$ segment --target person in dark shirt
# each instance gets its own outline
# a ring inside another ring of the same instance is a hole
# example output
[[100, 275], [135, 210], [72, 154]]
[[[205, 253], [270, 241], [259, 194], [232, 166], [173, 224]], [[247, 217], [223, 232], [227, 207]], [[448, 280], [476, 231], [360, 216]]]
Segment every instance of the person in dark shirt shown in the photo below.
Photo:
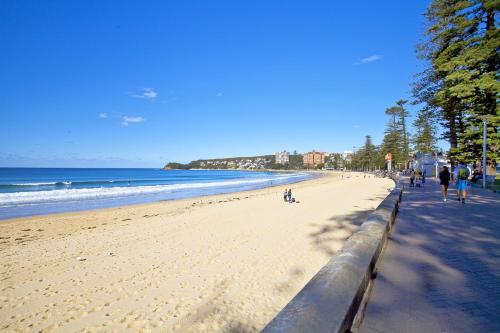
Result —
[[411, 168], [410, 175], [410, 187], [415, 187], [415, 179], [416, 175], [414, 170], [412, 169]]
[[443, 201], [446, 202], [447, 200], [448, 190], [450, 179], [451, 176], [447, 166], [443, 166], [443, 167], [439, 174], [440, 183], [441, 187], [441, 191], [443, 195]]
[[478, 181], [482, 179], [482, 173], [477, 169], [475, 169], [472, 174], [471, 182], [473, 183], [477, 183]]

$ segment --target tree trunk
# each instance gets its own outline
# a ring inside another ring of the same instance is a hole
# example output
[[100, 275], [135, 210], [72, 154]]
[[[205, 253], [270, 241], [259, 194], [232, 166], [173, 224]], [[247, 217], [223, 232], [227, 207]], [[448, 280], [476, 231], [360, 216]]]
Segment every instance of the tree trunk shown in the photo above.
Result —
[[403, 140], [404, 148], [403, 146], [404, 160], [404, 168], [406, 169], [408, 165], [408, 153], [409, 155], [408, 148], [408, 141], [406, 127], [406, 120], [404, 115], [404, 111], [403, 109], [402, 116], [402, 124], [403, 136]]
[[[449, 132], [448, 134], [448, 138], [450, 145], [450, 151], [452, 151], [458, 147], [458, 140], [456, 124], [456, 114], [454, 109], [453, 111], [453, 107], [452, 105], [448, 105], [448, 109], [444, 111], [445, 118], [448, 123], [448, 128]], [[451, 153], [450, 160], [452, 168], [456, 165], [456, 161], [454, 157]]]
[[[497, 99], [495, 94], [491, 92], [487, 91], [485, 95], [485, 108], [486, 106], [485, 114], [496, 115], [497, 109]], [[486, 35], [493, 35], [496, 29], [495, 24], [495, 11], [490, 9], [485, 11], [486, 15]], [[498, 73], [498, 67], [499, 57], [497, 53], [495, 55], [487, 59], [487, 65], [486, 71], [490, 73]], [[499, 147], [487, 147], [488, 151], [493, 151], [493, 158], [488, 159], [487, 163], [493, 166], [496, 166], [496, 157], [497, 153], [496, 149]], [[492, 132], [493, 137], [497, 137], [498, 127], [490, 122], [488, 124], [488, 132], [491, 133]], [[495, 38], [492, 36], [487, 36], [490, 38]]]

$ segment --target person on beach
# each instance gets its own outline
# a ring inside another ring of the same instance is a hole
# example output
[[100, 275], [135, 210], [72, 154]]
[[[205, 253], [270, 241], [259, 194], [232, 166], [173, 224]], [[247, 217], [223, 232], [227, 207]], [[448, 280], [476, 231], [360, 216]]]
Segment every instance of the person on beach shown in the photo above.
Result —
[[457, 201], [461, 201], [463, 205], [464, 203], [465, 205], [465, 200], [467, 196], [467, 181], [470, 175], [470, 172], [468, 168], [465, 164], [464, 162], [460, 162], [460, 163], [457, 169], [456, 167], [456, 172], [455, 176], [456, 180], [456, 187], [458, 195]]
[[291, 202], [292, 198], [292, 190], [290, 189], [289, 188], [287, 193], [288, 201], [289, 202]]
[[286, 188], [284, 191], [284, 196], [283, 197], [285, 202], [289, 201], [287, 200], [288, 196], [288, 191]]
[[441, 187], [441, 191], [443, 196], [443, 202], [447, 202], [448, 189], [451, 176], [447, 166], [443, 166], [443, 167], [439, 174], [440, 183]]
[[411, 168], [410, 175], [410, 187], [414, 187], [415, 185], [415, 171], [412, 169]]

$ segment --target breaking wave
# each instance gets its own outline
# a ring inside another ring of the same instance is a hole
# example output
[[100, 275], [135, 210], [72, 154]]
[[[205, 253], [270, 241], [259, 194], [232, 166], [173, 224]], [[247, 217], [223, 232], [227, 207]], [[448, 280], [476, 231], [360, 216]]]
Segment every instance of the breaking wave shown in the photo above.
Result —
[[[24, 205], [57, 202], [62, 202], [93, 199], [108, 198], [114, 198], [152, 194], [166, 192], [164, 193], [186, 190], [191, 190], [213, 188], [221, 188], [234, 187], [236, 191], [241, 187], [256, 185], [277, 185], [281, 183], [286, 183], [295, 178], [307, 178], [307, 174], [302, 173], [296, 174], [283, 174], [270, 178], [263, 178], [229, 181], [225, 181], [198, 183], [188, 183], [161, 185], [135, 186], [125, 186], [67, 189], [60, 189], [20, 192], [0, 193], [0, 206]], [[34, 183], [18, 184], [15, 186], [36, 186], [55, 185], [59, 184], [66, 185], [71, 185], [71, 182], [59, 182], [55, 183]], [[109, 184], [110, 180], [105, 182]]]

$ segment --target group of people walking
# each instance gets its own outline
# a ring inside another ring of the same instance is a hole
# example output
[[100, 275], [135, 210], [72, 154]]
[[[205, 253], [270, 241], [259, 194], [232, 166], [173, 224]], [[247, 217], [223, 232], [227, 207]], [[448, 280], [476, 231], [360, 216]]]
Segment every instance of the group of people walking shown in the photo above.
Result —
[[[451, 181], [455, 181], [458, 196], [456, 200], [464, 204], [467, 197], [468, 180], [471, 175], [471, 171], [464, 162], [460, 162], [458, 166], [457, 166], [452, 174], [447, 166], [443, 166], [438, 175], [440, 181], [441, 191], [443, 197], [443, 201], [447, 203], [448, 197], [448, 189]], [[423, 171], [411, 169], [409, 174], [410, 182], [410, 188], [424, 186], [426, 179], [426, 173], [425, 168]]]
[[443, 194], [443, 201], [446, 202], [448, 195], [448, 189], [450, 181], [454, 179], [456, 182], [456, 188], [458, 196], [456, 200], [463, 203], [464, 205], [467, 195], [468, 178], [470, 177], [471, 173], [469, 168], [461, 161], [458, 166], [455, 170], [453, 174], [449, 172], [448, 166], [443, 166], [439, 174], [442, 196]]
[[410, 172], [409, 177], [410, 175], [410, 187], [414, 187], [416, 186], [421, 187], [419, 186], [424, 186], [426, 181], [426, 174], [425, 170], [423, 171], [411, 169]]

